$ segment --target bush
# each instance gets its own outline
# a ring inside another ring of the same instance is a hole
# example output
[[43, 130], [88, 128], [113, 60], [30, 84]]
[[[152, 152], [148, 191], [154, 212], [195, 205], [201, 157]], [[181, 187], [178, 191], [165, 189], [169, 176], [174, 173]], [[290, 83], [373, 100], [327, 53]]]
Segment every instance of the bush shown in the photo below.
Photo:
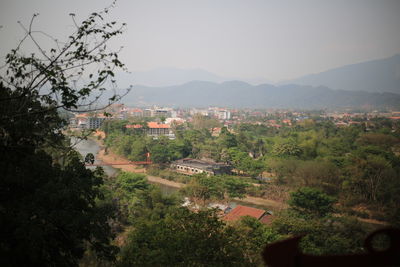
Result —
[[289, 201], [289, 204], [292, 209], [302, 213], [324, 217], [333, 211], [333, 205], [336, 200], [332, 197], [329, 196], [321, 191], [317, 189], [305, 187], [291, 193], [291, 197]]

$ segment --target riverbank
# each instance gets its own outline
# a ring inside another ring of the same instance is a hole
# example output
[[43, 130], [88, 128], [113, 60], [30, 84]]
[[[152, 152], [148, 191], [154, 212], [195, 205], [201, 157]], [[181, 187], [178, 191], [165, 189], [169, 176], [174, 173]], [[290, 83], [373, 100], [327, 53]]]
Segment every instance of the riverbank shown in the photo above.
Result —
[[[288, 205], [285, 202], [262, 198], [247, 196], [242, 199], [233, 199], [234, 203], [257, 208], [269, 210], [276, 212], [286, 209]], [[95, 143], [99, 149], [92, 153], [97, 153], [96, 159], [105, 163], [113, 164], [114, 163], [127, 162], [128, 160], [124, 158], [109, 150], [108, 153], [105, 153], [103, 141], [101, 137], [98, 139], [97, 135], [89, 137], [91, 141]], [[155, 184], [159, 184], [161, 188], [167, 192], [172, 193], [181, 188], [186, 184], [168, 180], [157, 176], [146, 175], [149, 182]], [[111, 169], [119, 169], [127, 172], [142, 173], [146, 174], [146, 169], [140, 166], [133, 166], [130, 164], [128, 165], [117, 165], [112, 167]], [[387, 223], [380, 221], [371, 219], [355, 217], [361, 222], [371, 225], [375, 227], [382, 227], [387, 225]]]
[[[100, 149], [97, 155], [96, 154], [97, 159], [107, 164], [111, 164], [116, 163], [125, 162], [129, 161], [127, 159], [109, 150], [108, 150], [106, 154], [102, 140], [97, 139], [97, 136], [101, 136], [104, 135], [100, 132], [96, 132], [95, 135], [96, 138], [91, 138], [99, 145]], [[185, 184], [169, 180], [154, 176], [147, 175], [148, 182], [161, 184], [178, 189], [179, 189], [185, 186]], [[146, 173], [146, 169], [140, 166], [130, 164], [128, 165], [114, 165], [113, 168], [128, 172], [139, 173]]]
[[[248, 196], [242, 199], [235, 199], [238, 201], [245, 203], [272, 208], [279, 210], [286, 208], [286, 204], [281, 202], [260, 198]], [[123, 162], [128, 160], [110, 151], [108, 151], [106, 155], [104, 148], [101, 148], [97, 155], [97, 159], [101, 160], [102, 162], [110, 164], [118, 162]], [[185, 184], [169, 180], [159, 177], [147, 175], [148, 182], [161, 184], [178, 189], [183, 188]], [[138, 166], [128, 165], [117, 165], [112, 167], [128, 172], [141, 173], [146, 173], [145, 169]]]
[[[105, 134], [99, 131], [95, 133], [95, 135], [92, 139], [99, 145], [100, 149], [97, 155], [97, 159], [107, 164], [119, 163], [128, 161], [127, 159], [109, 150], [105, 152], [103, 141], [98, 139], [99, 135], [102, 139]], [[242, 203], [266, 207], [267, 209], [281, 210], [287, 207], [286, 203], [280, 202], [273, 200], [255, 197], [248, 196], [242, 199], [234, 199]], [[147, 175], [147, 178], [150, 183], [155, 183], [160, 184], [178, 189], [183, 188], [185, 184], [169, 180], [159, 177]], [[128, 165], [116, 165], [112, 167], [118, 169], [128, 172], [139, 173], [146, 173], [146, 169], [142, 167], [130, 164]]]

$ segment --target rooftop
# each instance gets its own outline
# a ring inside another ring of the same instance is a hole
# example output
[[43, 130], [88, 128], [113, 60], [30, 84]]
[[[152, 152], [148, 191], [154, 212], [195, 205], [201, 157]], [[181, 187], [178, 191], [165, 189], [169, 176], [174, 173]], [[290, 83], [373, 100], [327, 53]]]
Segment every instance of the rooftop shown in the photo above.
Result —
[[215, 162], [202, 160], [189, 158], [185, 158], [183, 159], [177, 160], [172, 163], [175, 164], [183, 165], [200, 168], [217, 168], [221, 166], [228, 166], [227, 164], [223, 163], [217, 163]]
[[156, 122], [148, 122], [147, 125], [149, 128], [166, 128], [166, 129], [170, 128], [170, 125], [158, 123]]
[[[158, 123], [159, 122], [148, 122], [147, 125], [148, 128], [153, 129], [169, 129], [170, 127], [170, 125]], [[127, 125], [124, 127], [128, 128], [132, 128], [136, 129], [144, 127], [143, 126], [139, 124], [134, 124], [132, 125]]]
[[224, 216], [224, 220], [229, 221], [235, 221], [240, 219], [240, 217], [245, 216], [249, 216], [258, 219], [260, 219], [266, 212], [265, 210], [239, 205], [237, 205], [233, 210], [226, 215]]
[[134, 108], [129, 111], [131, 112], [142, 112], [144, 111], [138, 108]]

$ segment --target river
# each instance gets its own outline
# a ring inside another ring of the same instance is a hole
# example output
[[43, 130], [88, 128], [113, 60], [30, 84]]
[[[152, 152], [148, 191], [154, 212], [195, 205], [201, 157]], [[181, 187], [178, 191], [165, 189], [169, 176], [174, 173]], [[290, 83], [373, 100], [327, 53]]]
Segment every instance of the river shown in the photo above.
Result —
[[[92, 153], [95, 157], [95, 163], [101, 163], [101, 161], [97, 159], [96, 155], [100, 150], [101, 148], [96, 141], [90, 139], [77, 141], [75, 138], [71, 138], [71, 142], [76, 142], [75, 148], [84, 158], [88, 153]], [[274, 209], [273, 207], [263, 206], [236, 200], [229, 202], [229, 206], [233, 208], [238, 204], [256, 208], [272, 210]], [[158, 183], [150, 182], [151, 183], [159, 186], [163, 194], [168, 195], [175, 193], [180, 189], [163, 184]], [[114, 168], [110, 166], [103, 166], [105, 173], [109, 176], [114, 176], [118, 173], [119, 169]], [[94, 167], [86, 167], [89, 168], [96, 168]]]
[[[72, 142], [76, 142], [75, 148], [84, 158], [88, 153], [92, 153], [95, 157], [95, 162], [93, 163], [100, 163], [102, 162], [98, 160], [96, 156], [98, 152], [99, 152], [101, 148], [100, 147], [95, 141], [90, 139], [84, 140], [76, 140], [78, 139], [72, 137], [71, 140]], [[110, 166], [103, 166], [103, 168], [105, 172], [108, 176], [114, 176], [118, 171], [118, 170]], [[96, 167], [88, 167], [87, 168], [93, 169]]]
[[[75, 148], [84, 158], [88, 153], [92, 153], [95, 157], [95, 163], [101, 163], [101, 161], [97, 159], [96, 155], [100, 150], [101, 148], [96, 141], [90, 139], [77, 141], [75, 138], [71, 138], [72, 142], [77, 142], [75, 146]], [[169, 195], [174, 193], [180, 190], [174, 187], [173, 187], [158, 183], [154, 183], [150, 182], [150, 183], [155, 184], [159, 186], [163, 194]], [[105, 172], [108, 176], [114, 176], [118, 173], [119, 169], [114, 168], [110, 166], [102, 166]], [[90, 166], [86, 168], [94, 169], [95, 167]]]

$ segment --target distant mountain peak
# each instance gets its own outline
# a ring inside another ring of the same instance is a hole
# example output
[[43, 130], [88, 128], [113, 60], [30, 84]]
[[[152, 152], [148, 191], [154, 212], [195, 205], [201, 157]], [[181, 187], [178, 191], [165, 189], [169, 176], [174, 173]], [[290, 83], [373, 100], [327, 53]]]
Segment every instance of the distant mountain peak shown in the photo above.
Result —
[[232, 80], [228, 81], [222, 82], [222, 85], [226, 85], [230, 86], [228, 85], [235, 86], [250, 86], [252, 85], [248, 83], [243, 81], [235, 80]]
[[131, 85], [142, 85], [156, 87], [174, 86], [184, 84], [193, 81], [204, 81], [218, 83], [235, 80], [239, 80], [254, 84], [259, 84], [267, 81], [266, 79], [260, 78], [245, 78], [241, 79], [224, 77], [200, 68], [193, 68], [187, 69], [172, 67], [159, 67], [151, 70], [141, 71], [133, 71], [129, 73], [117, 73], [117, 79], [119, 87], [128, 87]]
[[400, 93], [400, 54], [396, 54], [390, 57], [382, 59], [378, 59], [347, 65], [329, 70], [319, 73], [303, 76], [299, 78], [278, 83], [280, 84], [294, 84], [316, 86], [323, 85], [335, 89], [340, 89], [352, 91], [385, 92]]

